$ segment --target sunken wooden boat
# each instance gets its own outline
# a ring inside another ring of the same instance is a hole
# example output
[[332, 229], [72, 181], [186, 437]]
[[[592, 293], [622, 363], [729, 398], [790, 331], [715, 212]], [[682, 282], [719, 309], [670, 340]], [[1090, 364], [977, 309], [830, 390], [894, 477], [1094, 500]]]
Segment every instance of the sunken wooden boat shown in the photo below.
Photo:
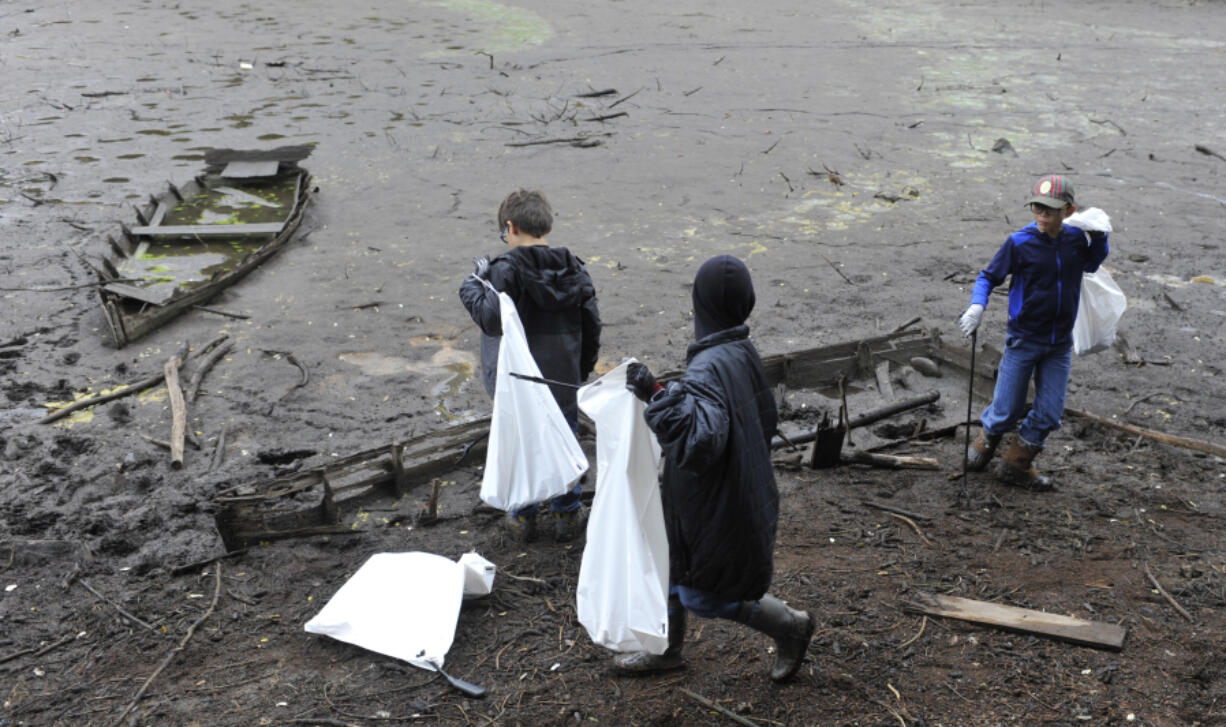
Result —
[[298, 228], [311, 195], [310, 174], [298, 164], [313, 150], [308, 146], [287, 146], [269, 150], [214, 149], [205, 153], [206, 170], [182, 188], [173, 185], [135, 209], [135, 226], [121, 223], [118, 233], [107, 237], [109, 249], [98, 272], [102, 284], [98, 287], [102, 309], [116, 347], [124, 347], [194, 307], [202, 305], [239, 280], [287, 244]]
[[[268, 480], [230, 485], [214, 496], [215, 523], [228, 551], [260, 542], [313, 535], [351, 533], [362, 529], [353, 516], [372, 502], [396, 500], [464, 465], [474, 463], [485, 453], [491, 418], [484, 417], [392, 442]], [[972, 374], [970, 349], [945, 344], [937, 331], [904, 327], [896, 331], [872, 337], [763, 357], [767, 380], [783, 394], [803, 392], [817, 406], [827, 406], [837, 398], [850, 398], [859, 421], [878, 421], [862, 412], [877, 411], [892, 415], [905, 410], [914, 412], [913, 420], [893, 442], [862, 429], [856, 435], [856, 446], [861, 450], [886, 448], [903, 442], [949, 436], [965, 419], [968, 375]], [[975, 395], [986, 400], [990, 395], [999, 353], [984, 347], [974, 362]], [[806, 459], [816, 459], [822, 434], [794, 430], [775, 446], [814, 442]], [[935, 363], [939, 370], [933, 377], [913, 374], [917, 356]], [[891, 391], [890, 379], [909, 373], [913, 391]], [[680, 371], [661, 374], [662, 382], [679, 377]], [[860, 426], [854, 421], [848, 421], [848, 429]], [[837, 445], [844, 444], [841, 431]]]

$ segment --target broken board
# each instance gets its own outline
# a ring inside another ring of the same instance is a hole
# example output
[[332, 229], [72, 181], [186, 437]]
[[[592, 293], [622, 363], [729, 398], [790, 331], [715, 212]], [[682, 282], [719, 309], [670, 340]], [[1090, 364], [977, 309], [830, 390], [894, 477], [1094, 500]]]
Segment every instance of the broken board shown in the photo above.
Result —
[[1086, 646], [1105, 648], [1120, 652], [1127, 632], [1123, 627], [1113, 624], [1089, 621], [1040, 611], [951, 596], [918, 593], [913, 595], [913, 601], [905, 605], [906, 610], [989, 625], [1011, 630], [1039, 634]]

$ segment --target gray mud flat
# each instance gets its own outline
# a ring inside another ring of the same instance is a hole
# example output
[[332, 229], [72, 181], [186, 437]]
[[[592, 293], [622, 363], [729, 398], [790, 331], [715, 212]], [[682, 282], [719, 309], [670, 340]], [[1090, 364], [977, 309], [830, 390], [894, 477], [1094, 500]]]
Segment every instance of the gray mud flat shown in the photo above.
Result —
[[[1048, 5], [927, 3], [603, 3], [377, 0], [363, 4], [0, 2], [0, 586], [0, 724], [733, 724], [683, 689], [758, 725], [1211, 725], [1226, 722], [1226, 554], [1222, 545], [1224, 461], [1069, 417], [1039, 461], [1061, 487], [1037, 497], [972, 476], [973, 508], [955, 506], [961, 437], [897, 452], [941, 459], [943, 471], [778, 469], [783, 499], [774, 591], [818, 614], [811, 654], [796, 682], [779, 688], [765, 679], [769, 643], [731, 623], [692, 622], [685, 671], [663, 679], [619, 680], [575, 619], [574, 589], [583, 543], [515, 548], [497, 529], [498, 514], [478, 506], [479, 462], [442, 479], [439, 521], [417, 523], [424, 492], [372, 505], [358, 532], [257, 545], [214, 564], [178, 569], [220, 554], [212, 497], [227, 488], [488, 414], [489, 403], [476, 379], [478, 335], [455, 295], [474, 255], [498, 253], [495, 206], [515, 186], [544, 188], [557, 212], [552, 244], [572, 247], [593, 273], [605, 322], [601, 371], [632, 354], [659, 370], [679, 367], [690, 335], [689, 282], [703, 258], [728, 252], [746, 259], [756, 279], [753, 338], [765, 355], [879, 334], [915, 317], [951, 336], [975, 275], [1008, 233], [1030, 220], [1020, 203], [1038, 175], [1064, 173], [1077, 185], [1079, 204], [1104, 208], [1115, 224], [1107, 267], [1130, 299], [1119, 349], [1075, 360], [1069, 406], [1174, 435], [1226, 443], [1221, 337], [1226, 317], [1226, 259], [1221, 251], [1226, 169], [1226, 6], [1217, 1]], [[319, 188], [298, 240], [210, 305], [246, 319], [195, 311], [122, 351], [110, 347], [87, 265], [134, 204], [196, 173], [207, 148], [314, 144], [308, 166]], [[370, 553], [401, 550], [480, 552], [501, 568], [492, 598], [464, 607], [447, 671], [490, 690], [484, 702], [463, 698], [436, 675], [302, 631], [302, 625]], [[52, 427], [35, 423], [50, 407], [153, 375], [183, 342], [198, 348], [225, 332], [236, 345], [205, 378], [188, 423], [199, 444], [178, 472], [152, 440], [170, 436], [165, 387], [93, 408]], [[907, 612], [913, 591], [942, 593], [1118, 624], [1129, 630], [1122, 652], [1107, 652]], [[808, 392], [786, 402], [785, 416], [802, 425], [835, 400]], [[1004, 299], [993, 299], [980, 341], [1002, 345]], [[909, 524], [863, 504], [883, 501], [929, 518]]]

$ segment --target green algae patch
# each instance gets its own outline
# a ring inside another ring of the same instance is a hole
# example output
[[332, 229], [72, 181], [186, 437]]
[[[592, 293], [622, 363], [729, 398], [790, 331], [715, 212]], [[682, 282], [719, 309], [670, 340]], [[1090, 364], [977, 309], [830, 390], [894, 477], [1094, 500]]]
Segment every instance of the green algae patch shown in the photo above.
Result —
[[492, 53], [513, 51], [541, 45], [554, 35], [553, 28], [545, 18], [528, 10], [488, 0], [438, 0], [435, 5], [460, 14], [485, 25], [467, 46], [454, 44], [426, 55], [435, 57], [458, 54], [480, 50]]

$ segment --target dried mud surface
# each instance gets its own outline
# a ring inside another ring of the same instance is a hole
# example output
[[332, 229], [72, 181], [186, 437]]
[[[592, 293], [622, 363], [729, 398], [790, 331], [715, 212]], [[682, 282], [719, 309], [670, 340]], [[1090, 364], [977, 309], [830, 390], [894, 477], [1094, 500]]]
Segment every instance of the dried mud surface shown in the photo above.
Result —
[[[951, 336], [977, 270], [1026, 216], [1019, 203], [1035, 177], [1055, 170], [1075, 180], [1081, 204], [1106, 209], [1116, 225], [1108, 267], [1129, 298], [1120, 348], [1075, 361], [1069, 406], [1172, 435], [1226, 443], [1221, 370], [1226, 274], [1221, 247], [1226, 141], [1226, 5], [1220, 2], [1042, 4], [954, 3], [602, 3], [376, 0], [360, 4], [43, 2], [0, 2], [0, 586], [0, 725], [198, 724], [736, 724], [694, 694], [755, 725], [1226, 725], [1224, 461], [1068, 416], [1039, 463], [1061, 482], [1055, 494], [1030, 495], [971, 476], [972, 507], [956, 505], [962, 437], [893, 450], [941, 460], [940, 472], [778, 467], [783, 503], [773, 592], [816, 613], [819, 625], [801, 675], [787, 686], [768, 682], [768, 641], [732, 623], [692, 620], [685, 671], [659, 678], [619, 679], [575, 619], [574, 590], [583, 543], [515, 546], [478, 501], [479, 467], [467, 464], [445, 478], [439, 523], [413, 524], [424, 493], [372, 505], [356, 534], [272, 542], [212, 564], [179, 570], [223, 552], [213, 521], [219, 491], [489, 413], [475, 374], [478, 336], [454, 294], [474, 255], [499, 251], [492, 211], [511, 187], [543, 187], [558, 213], [552, 244], [570, 246], [590, 264], [606, 323], [601, 370], [632, 354], [659, 370], [678, 367], [689, 335], [689, 280], [703, 258], [726, 251], [748, 260], [758, 288], [752, 331], [764, 354], [876, 335], [914, 317]], [[299, 239], [211, 304], [246, 320], [195, 311], [122, 351], [108, 346], [87, 266], [134, 204], [197, 173], [205, 148], [316, 144], [307, 165], [320, 187]], [[302, 626], [371, 553], [410, 550], [481, 553], [500, 567], [493, 596], [463, 608], [448, 671], [489, 688], [486, 700], [465, 699], [434, 674], [302, 630]], [[167, 439], [170, 416], [164, 387], [101, 406], [54, 426], [36, 424], [51, 406], [149, 376], [183, 343], [199, 348], [223, 332], [237, 345], [205, 379], [190, 420], [201, 445], [178, 471], [148, 438]], [[905, 607], [922, 590], [1121, 624], [1129, 634], [1119, 653], [913, 613]], [[797, 429], [835, 402], [811, 392], [787, 392], [783, 410]], [[947, 380], [931, 418], [961, 417], [967, 402]], [[999, 347], [1005, 317], [999, 300], [989, 309], [981, 342]], [[927, 386], [917, 373], [900, 370], [898, 394]], [[867, 504], [872, 501], [914, 512], [913, 525]], [[875, 405], [867, 384], [851, 406]], [[223, 460], [209, 467], [224, 430]]]

